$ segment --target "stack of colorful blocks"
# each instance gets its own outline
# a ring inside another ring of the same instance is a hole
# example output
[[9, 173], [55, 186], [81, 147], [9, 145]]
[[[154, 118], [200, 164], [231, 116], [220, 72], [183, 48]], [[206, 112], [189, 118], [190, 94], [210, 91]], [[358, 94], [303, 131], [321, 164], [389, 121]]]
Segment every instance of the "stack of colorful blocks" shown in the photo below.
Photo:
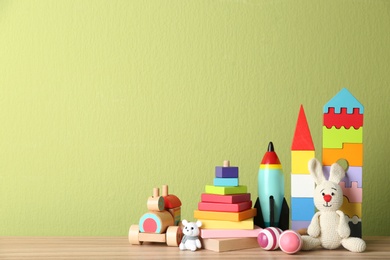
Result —
[[314, 146], [304, 110], [302, 105], [301, 105], [293, 140], [291, 150], [291, 208], [292, 212], [291, 223], [291, 229], [296, 230], [303, 229], [308, 227], [315, 212], [314, 202], [313, 200], [315, 184], [313, 179], [308, 169], [308, 164], [309, 160], [315, 157], [315, 151]]
[[323, 159], [324, 173], [328, 176], [331, 164], [338, 162], [347, 168], [346, 173], [346, 177], [340, 182], [340, 186], [343, 188], [344, 200], [341, 210], [349, 217], [349, 223], [351, 230], [351, 236], [358, 237], [362, 237], [362, 228], [361, 224], [362, 210], [362, 179], [363, 157], [363, 122], [364, 106], [346, 89], [344, 88], [324, 106], [323, 113]]
[[[229, 243], [230, 250], [249, 248], [257, 246], [257, 236], [261, 229], [254, 226], [253, 219], [256, 214], [256, 209], [252, 208], [251, 194], [247, 192], [247, 186], [243, 185], [239, 185], [239, 172], [238, 167], [231, 167], [229, 161], [224, 161], [224, 165], [215, 167], [215, 176], [213, 185], [205, 185], [205, 193], [201, 194], [201, 201], [198, 205], [198, 210], [194, 210], [194, 217], [202, 222], [201, 235], [205, 248], [216, 251], [220, 251], [224, 248], [223, 243]], [[224, 240], [211, 240], [213, 239], [226, 239]], [[238, 249], [236, 245], [242, 245]]]

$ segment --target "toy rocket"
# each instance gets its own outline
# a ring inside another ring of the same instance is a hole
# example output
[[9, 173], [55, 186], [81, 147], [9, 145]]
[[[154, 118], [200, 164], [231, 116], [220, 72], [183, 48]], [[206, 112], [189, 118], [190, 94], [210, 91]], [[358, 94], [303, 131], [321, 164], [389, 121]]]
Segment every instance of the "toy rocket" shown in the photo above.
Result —
[[258, 173], [258, 193], [259, 197], [255, 203], [255, 207], [258, 211], [257, 217], [255, 219], [255, 225], [262, 227], [268, 227], [272, 226], [281, 228], [283, 230], [288, 229], [289, 223], [288, 207], [285, 199], [284, 198], [284, 175], [282, 171], [282, 166], [276, 153], [275, 154], [273, 143], [269, 142], [268, 149], [261, 162]]

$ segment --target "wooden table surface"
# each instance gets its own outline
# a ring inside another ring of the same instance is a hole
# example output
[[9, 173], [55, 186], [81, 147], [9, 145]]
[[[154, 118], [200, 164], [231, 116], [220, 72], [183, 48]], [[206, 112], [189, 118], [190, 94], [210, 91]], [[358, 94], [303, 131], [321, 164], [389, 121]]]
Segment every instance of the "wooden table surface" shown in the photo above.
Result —
[[390, 259], [390, 237], [364, 237], [367, 244], [367, 250], [362, 253], [352, 253], [342, 248], [331, 250], [320, 249], [312, 251], [299, 252], [293, 255], [288, 255], [279, 250], [275, 251], [265, 251], [260, 248], [224, 252], [220, 253], [202, 249], [194, 252], [188, 251], [180, 251], [178, 247], [169, 247], [163, 244], [156, 244], [130, 245], [126, 237], [0, 237], [0, 259], [90, 259], [182, 259], [237, 259], [241, 258], [250, 259], [331, 259], [336, 258], [343, 259], [347, 258], [362, 259]]

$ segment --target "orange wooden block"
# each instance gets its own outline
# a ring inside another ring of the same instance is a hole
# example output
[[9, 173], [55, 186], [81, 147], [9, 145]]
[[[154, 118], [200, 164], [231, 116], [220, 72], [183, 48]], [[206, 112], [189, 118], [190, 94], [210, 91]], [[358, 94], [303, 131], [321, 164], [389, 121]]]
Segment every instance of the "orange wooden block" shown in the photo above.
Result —
[[343, 148], [339, 149], [329, 148], [324, 148], [322, 152], [323, 154], [323, 163], [322, 161], [323, 166], [329, 166], [331, 165], [340, 159], [344, 159], [348, 161], [349, 166], [363, 166], [363, 144], [361, 143], [344, 143]]
[[232, 221], [240, 221], [248, 219], [254, 217], [257, 213], [257, 209], [253, 208], [251, 208], [251, 209], [240, 212], [233, 212], [235, 213], [229, 212], [225, 212], [207, 211], [195, 210], [194, 213], [194, 218], [199, 219], [217, 220]]

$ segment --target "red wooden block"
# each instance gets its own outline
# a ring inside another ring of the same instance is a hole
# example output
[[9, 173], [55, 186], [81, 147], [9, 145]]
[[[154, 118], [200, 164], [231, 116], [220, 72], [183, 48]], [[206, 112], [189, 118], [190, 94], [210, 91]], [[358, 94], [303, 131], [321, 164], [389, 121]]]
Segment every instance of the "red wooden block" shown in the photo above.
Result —
[[239, 212], [250, 209], [252, 206], [252, 201], [249, 201], [245, 202], [237, 203], [233, 204], [221, 203], [200, 202], [198, 204], [198, 209], [202, 211], [208, 211], [227, 212]]
[[292, 145], [291, 150], [296, 150], [303, 151], [308, 150], [310, 151], [315, 150], [313, 142], [308, 124], [303, 107], [301, 104], [297, 122]]
[[249, 193], [238, 194], [228, 195], [221, 195], [204, 193], [202, 194], [201, 195], [201, 201], [204, 202], [223, 203], [230, 203], [230, 204], [234, 203], [238, 203], [248, 201], [250, 201], [251, 197], [251, 194]]
[[335, 113], [335, 108], [333, 107], [329, 107], [328, 112], [323, 115], [323, 125], [327, 127], [328, 128], [332, 128], [330, 127], [334, 126], [338, 129], [343, 126], [347, 129], [348, 129], [353, 126], [356, 130], [357, 129], [363, 126], [363, 114], [359, 114], [359, 108], [355, 108], [354, 107], [352, 115], [347, 113], [347, 108], [341, 108], [341, 110], [339, 114]]

